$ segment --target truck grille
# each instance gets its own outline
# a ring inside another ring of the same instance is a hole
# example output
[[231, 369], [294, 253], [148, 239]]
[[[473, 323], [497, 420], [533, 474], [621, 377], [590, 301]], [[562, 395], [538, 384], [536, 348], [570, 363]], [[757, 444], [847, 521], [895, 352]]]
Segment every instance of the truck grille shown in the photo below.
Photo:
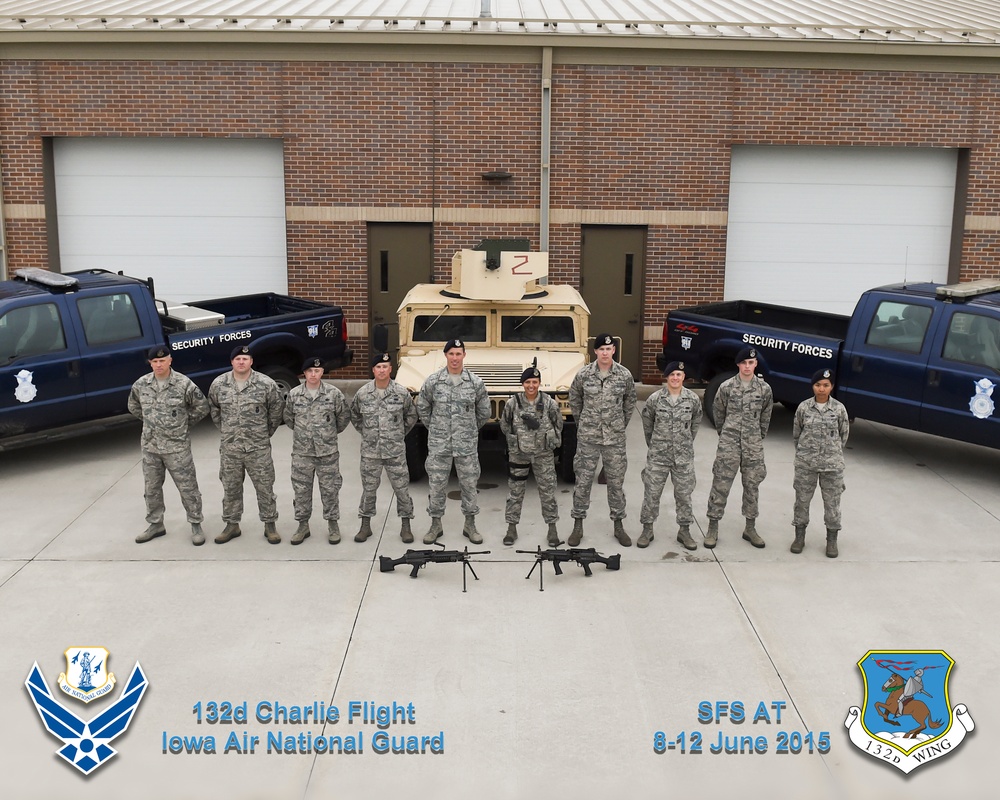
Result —
[[520, 388], [520, 377], [524, 368], [516, 365], [507, 365], [473, 364], [466, 361], [465, 366], [481, 378], [488, 388], [501, 387], [515, 387]]

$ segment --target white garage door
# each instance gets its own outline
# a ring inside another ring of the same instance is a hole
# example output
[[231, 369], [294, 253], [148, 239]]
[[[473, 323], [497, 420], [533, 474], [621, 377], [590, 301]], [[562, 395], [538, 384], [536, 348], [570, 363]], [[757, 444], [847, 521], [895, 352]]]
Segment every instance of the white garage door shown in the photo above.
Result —
[[733, 148], [727, 246], [725, 299], [751, 299], [849, 315], [862, 292], [875, 286], [904, 281], [947, 281], [957, 163], [956, 150], [852, 147], [769, 147], [741, 146]]
[[82, 139], [57, 139], [53, 145], [61, 270], [65, 272], [78, 269], [101, 268], [143, 278], [155, 278], [157, 296], [182, 301], [266, 291], [287, 292], [283, 151], [281, 140], [219, 139]]

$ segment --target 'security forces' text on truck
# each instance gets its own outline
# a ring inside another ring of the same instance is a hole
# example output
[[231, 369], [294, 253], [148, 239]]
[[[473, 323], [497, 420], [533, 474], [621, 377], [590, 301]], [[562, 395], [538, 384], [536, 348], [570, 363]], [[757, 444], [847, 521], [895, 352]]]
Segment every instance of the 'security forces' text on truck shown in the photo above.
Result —
[[[457, 338], [466, 344], [465, 366], [483, 379], [490, 397], [491, 419], [480, 433], [480, 447], [504, 445], [498, 422], [505, 403], [522, 388], [519, 376], [534, 363], [541, 373], [541, 388], [558, 402], [564, 418], [563, 438], [556, 467], [563, 479], [572, 480], [572, 463], [576, 448], [576, 427], [568, 403], [568, 389], [578, 370], [588, 361], [589, 309], [578, 291], [570, 286], [539, 283], [548, 276], [548, 253], [528, 252], [527, 240], [486, 240], [473, 250], [461, 250], [452, 259], [452, 282], [448, 285], [418, 284], [408, 292], [398, 308], [400, 345], [396, 380], [416, 396], [428, 376], [447, 365], [442, 348], [447, 341]], [[420, 424], [407, 438], [407, 459], [412, 479], [422, 477], [427, 450], [427, 430]]]
[[173, 366], [206, 391], [213, 378], [230, 368], [229, 354], [236, 345], [247, 344], [254, 357], [254, 368], [274, 378], [284, 390], [297, 385], [301, 364], [307, 356], [321, 357], [331, 369], [351, 363], [343, 313], [337, 306], [271, 293], [237, 296], [189, 304], [173, 303], [154, 297], [152, 283], [102, 270], [90, 270], [61, 274], [39, 269], [17, 270], [15, 280], [0, 282], [0, 450], [89, 430], [96, 426], [127, 419], [127, 399], [133, 382], [149, 370], [147, 351], [154, 345], [167, 344], [173, 357]]
[[851, 317], [746, 301], [730, 301], [671, 311], [665, 324], [659, 365], [676, 359], [685, 362], [688, 376], [708, 381], [704, 400], [708, 415], [720, 383], [735, 373], [734, 355], [748, 345], [758, 349], [759, 371], [772, 387], [775, 400], [791, 408], [811, 395], [810, 380], [813, 372], [827, 367], [835, 373], [835, 393], [852, 416], [1000, 449], [1000, 414], [996, 413], [994, 390], [1000, 382], [1000, 281], [988, 280], [948, 285], [924, 283], [886, 286], [863, 293]]

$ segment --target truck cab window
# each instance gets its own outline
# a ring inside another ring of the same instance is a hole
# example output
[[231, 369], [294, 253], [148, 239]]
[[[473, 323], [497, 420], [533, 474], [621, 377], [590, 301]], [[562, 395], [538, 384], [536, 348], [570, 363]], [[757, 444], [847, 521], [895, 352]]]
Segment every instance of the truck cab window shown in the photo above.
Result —
[[125, 341], [143, 337], [137, 313], [131, 297], [125, 293], [95, 297], [80, 298], [77, 302], [88, 344], [93, 346]]
[[532, 342], [572, 343], [576, 341], [573, 316], [523, 316], [503, 315], [501, 319], [501, 341], [517, 343]]
[[959, 312], [953, 315], [944, 345], [943, 358], [984, 366], [1000, 371], [1000, 320], [978, 314]]
[[66, 349], [64, 333], [58, 310], [52, 302], [37, 305], [15, 308], [0, 317], [0, 364], [8, 363], [17, 358], [62, 351]]
[[446, 342], [453, 339], [471, 342], [486, 342], [487, 319], [485, 315], [445, 315], [430, 314], [419, 315], [415, 318], [413, 326], [413, 341], [426, 342]]
[[932, 315], [932, 309], [926, 306], [895, 301], [882, 301], [869, 327], [866, 342], [871, 345], [914, 354], [920, 352]]

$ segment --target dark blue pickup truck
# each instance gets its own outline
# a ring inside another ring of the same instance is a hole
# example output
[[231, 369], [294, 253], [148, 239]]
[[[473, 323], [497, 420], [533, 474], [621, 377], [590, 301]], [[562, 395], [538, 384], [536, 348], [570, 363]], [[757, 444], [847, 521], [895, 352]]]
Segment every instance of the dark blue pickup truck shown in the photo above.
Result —
[[145, 354], [151, 346], [167, 343], [173, 354], [173, 366], [206, 391], [213, 378], [230, 368], [229, 354], [236, 345], [248, 344], [254, 357], [254, 368], [274, 378], [285, 390], [297, 384], [302, 361], [311, 354], [325, 359], [329, 370], [352, 363], [343, 312], [339, 307], [272, 293], [251, 295], [184, 304], [155, 299], [152, 283], [102, 270], [91, 270], [61, 274], [39, 269], [16, 270], [14, 280], [0, 282], [0, 449], [85, 429], [127, 413], [127, 399], [132, 383], [149, 369]]
[[854, 416], [1000, 449], [1000, 416], [996, 412], [993, 391], [1000, 382], [1000, 281], [986, 280], [954, 285], [927, 284], [893, 285], [864, 292], [851, 317], [744, 301], [732, 301], [676, 310], [669, 314], [663, 330], [663, 351], [656, 360], [660, 367], [674, 359], [685, 361], [688, 377], [707, 381], [705, 405], [708, 415], [719, 384], [735, 373], [734, 354], [749, 344], [758, 349], [759, 371], [772, 387], [776, 400], [791, 408], [811, 395], [810, 377], [818, 369], [828, 367], [836, 372], [836, 395]]

